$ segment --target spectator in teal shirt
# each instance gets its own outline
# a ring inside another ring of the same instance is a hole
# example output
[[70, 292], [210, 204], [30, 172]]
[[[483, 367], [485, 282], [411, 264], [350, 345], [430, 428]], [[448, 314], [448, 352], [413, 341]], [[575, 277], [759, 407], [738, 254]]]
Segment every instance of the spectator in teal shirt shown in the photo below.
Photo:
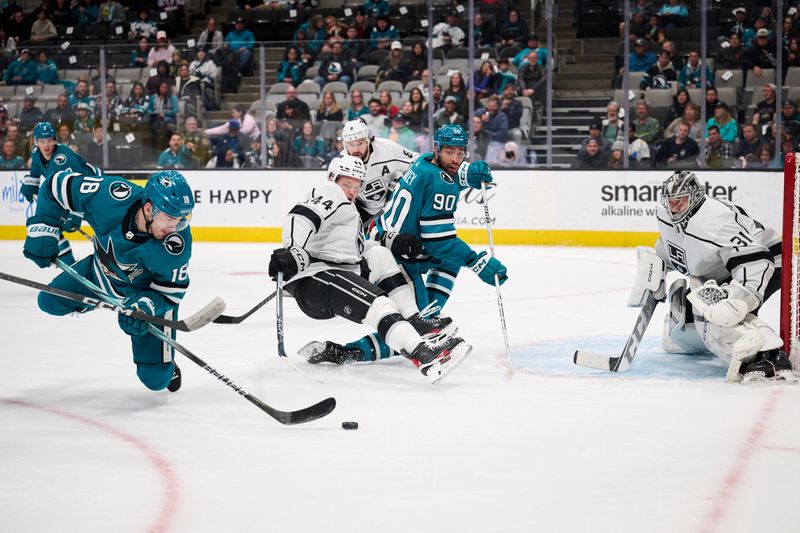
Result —
[[56, 64], [50, 59], [49, 59], [46, 51], [43, 50], [39, 52], [38, 59], [36, 81], [37, 83], [46, 84], [55, 84], [59, 83], [58, 78], [58, 70]]
[[389, 17], [385, 16], [379, 16], [377, 19], [376, 25], [372, 30], [370, 37], [370, 45], [371, 49], [389, 49], [392, 42], [400, 39], [400, 35], [398, 31], [395, 27], [390, 25]]
[[234, 25], [235, 29], [227, 34], [224, 40], [230, 52], [236, 54], [239, 66], [240, 73], [245, 74], [249, 72], [251, 68], [251, 63], [255, 41], [254, 34], [249, 30], [245, 28], [244, 20], [241, 18], [237, 18]]
[[160, 154], [157, 164], [157, 169], [180, 169], [195, 168], [191, 152], [183, 143], [183, 136], [179, 133], [174, 133], [170, 136], [169, 147]]
[[3, 76], [3, 85], [30, 85], [35, 83], [37, 76], [37, 67], [31, 60], [31, 52], [27, 49], [23, 49], [19, 58], [13, 61], [6, 70]]
[[322, 138], [315, 135], [313, 125], [310, 120], [306, 120], [303, 124], [301, 134], [296, 137], [294, 143], [294, 151], [300, 156], [308, 156], [320, 158], [320, 162], [325, 156], [325, 146]]
[[389, 16], [391, 9], [391, 4], [386, 0], [368, 0], [361, 5], [364, 12], [367, 16]]
[[15, 146], [13, 140], [6, 140], [2, 146], [2, 157], [0, 157], [0, 170], [21, 170], [26, 168], [25, 161], [19, 156], [15, 154]]
[[539, 45], [540, 40], [537, 34], [532, 34], [528, 36], [527, 47], [515, 55], [512, 62], [518, 68], [526, 61], [530, 52], [535, 51], [537, 54], [539, 64], [545, 67], [547, 66], [548, 56], [548, 52], [547, 48], [541, 47]]
[[714, 116], [707, 121], [706, 136], [708, 136], [708, 131], [710, 127], [715, 126], [719, 129], [720, 135], [724, 142], [735, 143], [738, 138], [738, 126], [735, 119], [730, 115], [728, 105], [721, 101], [718, 101], [714, 110]]

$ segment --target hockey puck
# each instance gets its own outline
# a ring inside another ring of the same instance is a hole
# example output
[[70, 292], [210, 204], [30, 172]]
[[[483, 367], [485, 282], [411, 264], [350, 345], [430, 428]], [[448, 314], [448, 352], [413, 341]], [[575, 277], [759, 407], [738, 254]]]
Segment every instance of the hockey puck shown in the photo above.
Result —
[[342, 428], [346, 430], [353, 430], [358, 429], [359, 426], [357, 422], [353, 421], [344, 421], [346, 422], [342, 422]]

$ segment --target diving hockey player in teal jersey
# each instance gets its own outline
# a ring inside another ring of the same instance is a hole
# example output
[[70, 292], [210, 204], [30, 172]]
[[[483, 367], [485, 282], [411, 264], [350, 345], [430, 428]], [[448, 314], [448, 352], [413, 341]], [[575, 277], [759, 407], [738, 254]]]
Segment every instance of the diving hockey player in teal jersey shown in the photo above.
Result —
[[[492, 183], [490, 167], [484, 161], [466, 162], [468, 135], [461, 126], [448, 124], [436, 131], [434, 138], [434, 152], [422, 155], [417, 159], [399, 182], [381, 216], [377, 219], [373, 237], [392, 251], [406, 275], [413, 283], [419, 310], [433, 310], [433, 315], [444, 306], [451, 293], [457, 275], [461, 267], [467, 266], [486, 283], [493, 285], [496, 274], [501, 284], [508, 280], [506, 267], [497, 259], [487, 256], [485, 251], [478, 253], [457, 236], [454, 216], [460, 192], [468, 187], [480, 188], [482, 183]], [[367, 361], [389, 357], [393, 353], [377, 334], [372, 334], [355, 342], [342, 346], [332, 342], [313, 342], [299, 351], [312, 363], [326, 362]], [[414, 236], [418, 241], [410, 242], [408, 236]]]
[[[35, 201], [42, 180], [48, 178], [58, 171], [64, 170], [78, 173], [85, 176], [98, 176], [102, 174], [100, 170], [88, 163], [79, 155], [66, 146], [56, 142], [56, 133], [54, 127], [48, 122], [40, 122], [35, 125], [33, 132], [35, 146], [31, 152], [31, 167], [29, 173], [24, 176], [20, 192], [31, 203]], [[59, 240], [60, 253], [58, 257], [70, 265], [75, 262], [68, 240], [60, 235]], [[79, 214], [72, 213], [62, 226], [65, 231], [74, 231], [81, 226], [82, 219]]]
[[[115, 298], [124, 299], [125, 306], [156, 316], [172, 319], [177, 315], [178, 306], [189, 284], [188, 267], [192, 243], [189, 222], [194, 204], [193, 194], [183, 175], [176, 171], [158, 171], [148, 179], [144, 189], [119, 177], [83, 175], [78, 172], [60, 171], [45, 179], [40, 189], [35, 214], [27, 220], [27, 234], [23, 254], [42, 268], [48, 268], [59, 255], [59, 237], [69, 213], [81, 212], [94, 231], [94, 253], [73, 265], [73, 269]], [[137, 367], [137, 375], [144, 385], [153, 390], [178, 390], [181, 382], [180, 371], [173, 361], [173, 349], [147, 332], [147, 323], [119, 314], [119, 327], [131, 337], [134, 363]], [[38, 298], [39, 307], [48, 314], [60, 316], [90, 310], [91, 306], [42, 292]], [[50, 286], [92, 297], [96, 296], [66, 273], [62, 273], [51, 282]], [[174, 332], [166, 328], [163, 332], [174, 337]]]

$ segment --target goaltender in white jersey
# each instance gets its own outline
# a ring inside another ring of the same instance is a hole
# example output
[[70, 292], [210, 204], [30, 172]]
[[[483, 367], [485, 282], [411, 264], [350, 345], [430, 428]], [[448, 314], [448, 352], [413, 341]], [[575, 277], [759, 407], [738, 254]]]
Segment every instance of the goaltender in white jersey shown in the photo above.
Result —
[[756, 315], [761, 306], [780, 286], [781, 241], [775, 231], [749, 216], [742, 207], [706, 195], [693, 172], [678, 171], [665, 181], [657, 214], [660, 236], [654, 249], [645, 247], [637, 249], [639, 264], [637, 279], [630, 296], [629, 306], [642, 305], [649, 289], [659, 298], [664, 298], [664, 277], [666, 270], [674, 270], [688, 277], [689, 289], [685, 277], [672, 282], [667, 295], [671, 308], [664, 327], [664, 349], [669, 352], [693, 353], [708, 350], [729, 363], [727, 377], [729, 381], [749, 381], [771, 379], [796, 380], [788, 358], [782, 350], [783, 340]]
[[408, 150], [397, 143], [388, 139], [376, 138], [370, 138], [369, 128], [361, 119], [345, 122], [342, 132], [342, 138], [344, 146], [342, 154], [358, 157], [366, 165], [366, 177], [364, 187], [356, 202], [364, 224], [368, 222], [381, 212], [399, 180], [420, 154]]

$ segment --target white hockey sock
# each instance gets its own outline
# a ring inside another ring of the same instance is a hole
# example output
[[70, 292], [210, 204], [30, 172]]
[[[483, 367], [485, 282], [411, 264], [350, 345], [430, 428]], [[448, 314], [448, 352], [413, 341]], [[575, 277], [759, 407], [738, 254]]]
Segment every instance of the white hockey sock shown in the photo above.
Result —
[[372, 326], [379, 332], [389, 347], [398, 352], [404, 350], [410, 353], [423, 341], [421, 337], [411, 325], [403, 319], [394, 303], [387, 296], [380, 296], [373, 301], [362, 323]]

